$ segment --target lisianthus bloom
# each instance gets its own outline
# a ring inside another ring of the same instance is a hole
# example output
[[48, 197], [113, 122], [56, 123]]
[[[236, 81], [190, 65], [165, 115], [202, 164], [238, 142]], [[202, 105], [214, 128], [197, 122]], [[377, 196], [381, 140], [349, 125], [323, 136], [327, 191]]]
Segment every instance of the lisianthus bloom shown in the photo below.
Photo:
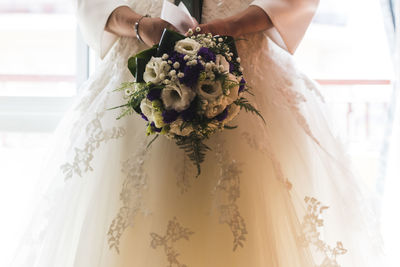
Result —
[[166, 86], [165, 87], [161, 93], [161, 97], [166, 109], [169, 110], [173, 109], [177, 111], [178, 112], [182, 111], [188, 108], [191, 102], [194, 98], [195, 94], [192, 89], [182, 84], [178, 83], [176, 84], [170, 84]]
[[185, 39], [178, 41], [175, 45], [174, 50], [180, 53], [190, 56], [195, 56], [199, 50], [201, 46], [198, 42], [190, 38], [185, 38]]
[[203, 81], [199, 81], [195, 89], [197, 93], [201, 98], [206, 100], [209, 102], [211, 102], [215, 100], [223, 94], [222, 86], [220, 81], [215, 81], [205, 80]]

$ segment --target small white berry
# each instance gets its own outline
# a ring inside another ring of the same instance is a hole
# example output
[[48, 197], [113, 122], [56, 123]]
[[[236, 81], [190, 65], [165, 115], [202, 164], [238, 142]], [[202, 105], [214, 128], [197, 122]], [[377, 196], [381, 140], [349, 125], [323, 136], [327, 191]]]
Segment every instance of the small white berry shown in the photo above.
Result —
[[170, 84], [170, 80], [166, 79], [162, 82], [167, 85], [168, 84]]
[[183, 78], [184, 77], [184, 73], [180, 72], [179, 72], [177, 76], [179, 77], [177, 78]]
[[193, 35], [193, 30], [191, 29], [189, 29], [187, 33], [188, 37], [189, 36]]
[[174, 68], [177, 69], [180, 67], [180, 63], [179, 62], [175, 62], [173, 65]]
[[185, 61], [189, 60], [189, 56], [187, 55], [185, 55], [184, 58]]
[[170, 60], [166, 61], [169, 63], [167, 64], [172, 64], [172, 61]]
[[196, 32], [200, 32], [201, 30], [201, 28], [200, 27], [196, 27], [195, 31], [196, 29]]
[[219, 43], [220, 42], [223, 42], [223, 39], [222, 38], [218, 38]]
[[164, 53], [162, 57], [163, 60], [165, 60], [169, 58], [168, 54]]
[[239, 64], [241, 61], [240, 56], [239, 58], [238, 56], [236, 60]]
[[243, 67], [241, 67], [239, 68], [240, 72], [243, 72], [244, 68], [243, 70]]
[[169, 72], [169, 76], [175, 76], [176, 74], [176, 70], [172, 70]]

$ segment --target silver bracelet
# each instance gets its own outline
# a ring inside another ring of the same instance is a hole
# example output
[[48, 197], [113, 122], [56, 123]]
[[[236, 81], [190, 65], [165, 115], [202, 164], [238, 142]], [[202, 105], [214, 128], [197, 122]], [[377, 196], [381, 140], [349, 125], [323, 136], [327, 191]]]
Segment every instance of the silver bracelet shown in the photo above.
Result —
[[142, 19], [146, 17], [148, 18], [151, 17], [149, 14], [147, 14], [145, 15], [140, 18], [139, 19], [136, 23], [135, 21], [134, 28], [136, 32], [136, 36], [139, 41], [144, 42], [140, 36], [139, 33], [139, 24]]

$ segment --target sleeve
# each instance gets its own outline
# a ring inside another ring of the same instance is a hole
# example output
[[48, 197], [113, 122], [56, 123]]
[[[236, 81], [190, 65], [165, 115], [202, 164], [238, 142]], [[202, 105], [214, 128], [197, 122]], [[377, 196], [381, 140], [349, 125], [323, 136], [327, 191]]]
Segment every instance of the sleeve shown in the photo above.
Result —
[[119, 37], [115, 35], [105, 31], [105, 26], [110, 15], [118, 6], [127, 6], [127, 3], [123, 0], [78, 0], [77, 11], [77, 16], [79, 27], [86, 42], [102, 59], [104, 57]]
[[267, 31], [268, 36], [278, 45], [292, 54], [293, 54], [301, 41], [315, 13], [319, 3], [319, 0], [255, 0], [249, 5], [254, 5], [260, 7], [266, 12], [273, 23], [274, 27]]

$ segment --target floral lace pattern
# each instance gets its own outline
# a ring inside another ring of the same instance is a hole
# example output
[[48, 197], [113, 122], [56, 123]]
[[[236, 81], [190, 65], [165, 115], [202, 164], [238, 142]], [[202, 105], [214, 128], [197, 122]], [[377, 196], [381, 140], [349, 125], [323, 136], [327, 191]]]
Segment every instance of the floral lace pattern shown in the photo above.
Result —
[[235, 251], [238, 246], [243, 247], [243, 243], [246, 239], [247, 231], [245, 221], [240, 213], [239, 208], [236, 202], [240, 195], [240, 176], [241, 172], [239, 168], [239, 163], [229, 157], [228, 152], [222, 149], [223, 145], [218, 143], [216, 150], [217, 163], [220, 170], [220, 175], [215, 188], [215, 192], [218, 205], [219, 217], [219, 223], [228, 225], [234, 237], [233, 246], [233, 251]]
[[65, 163], [60, 167], [65, 176], [65, 180], [69, 179], [75, 174], [82, 177], [82, 174], [89, 171], [93, 171], [91, 163], [94, 157], [94, 151], [99, 148], [102, 143], [106, 143], [113, 139], [117, 139], [125, 135], [125, 130], [121, 127], [113, 127], [109, 129], [103, 129], [101, 119], [105, 112], [100, 112], [102, 113], [97, 113], [95, 118], [86, 126], [85, 132], [87, 139], [85, 143], [83, 148], [79, 148], [75, 147], [75, 155], [73, 161], [70, 163]]
[[179, 253], [174, 247], [174, 244], [178, 241], [182, 239], [189, 240], [190, 235], [195, 233], [189, 230], [189, 229], [184, 227], [178, 222], [176, 217], [174, 217], [173, 220], [170, 220], [167, 227], [166, 233], [163, 237], [155, 233], [150, 233], [151, 237], [151, 248], [156, 249], [159, 247], [163, 247], [166, 255], [168, 263], [168, 267], [187, 267], [187, 265], [180, 263], [178, 259]]
[[319, 228], [324, 227], [324, 220], [321, 218], [324, 211], [330, 207], [322, 206], [321, 202], [314, 198], [306, 197], [305, 202], [307, 205], [307, 214], [304, 216], [302, 224], [302, 234], [300, 240], [303, 246], [307, 246], [311, 245], [315, 247], [316, 251], [323, 254], [323, 262], [316, 267], [340, 267], [336, 260], [338, 256], [346, 254], [347, 250], [343, 246], [342, 242], [337, 242], [336, 247], [331, 247], [321, 239], [321, 234]]
[[179, 162], [176, 168], [178, 170], [177, 173], [176, 184], [179, 189], [181, 194], [187, 193], [192, 184], [192, 177], [195, 177], [196, 174], [195, 174], [193, 166], [187, 157], [183, 152], [183, 157], [182, 162]]
[[292, 188], [292, 185], [288, 178], [284, 175], [281, 165], [279, 161], [273, 152], [268, 140], [268, 138], [263, 139], [263, 144], [259, 143], [256, 138], [253, 134], [249, 132], [243, 131], [241, 134], [242, 139], [246, 142], [249, 147], [253, 149], [261, 152], [267, 155], [270, 159], [274, 169], [276, 175], [279, 181], [282, 182], [285, 187], [289, 190]]
[[147, 176], [143, 170], [144, 158], [146, 154], [146, 149], [143, 147], [138, 148], [138, 153], [131, 155], [131, 157], [122, 164], [122, 172], [126, 174], [126, 177], [123, 183], [120, 195], [120, 199], [123, 204], [115, 218], [113, 220], [109, 228], [108, 234], [108, 243], [110, 249], [115, 249], [119, 254], [119, 247], [120, 239], [123, 233], [129, 226], [133, 227], [134, 223], [134, 219], [138, 212], [141, 212], [145, 214], [150, 213], [144, 209], [144, 204], [142, 200], [143, 191], [147, 186]]

